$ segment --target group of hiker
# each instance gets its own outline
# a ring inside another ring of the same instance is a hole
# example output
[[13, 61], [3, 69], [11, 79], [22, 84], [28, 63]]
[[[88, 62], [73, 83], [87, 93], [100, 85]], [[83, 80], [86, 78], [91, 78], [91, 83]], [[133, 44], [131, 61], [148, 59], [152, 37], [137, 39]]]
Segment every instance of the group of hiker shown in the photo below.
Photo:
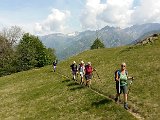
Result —
[[[121, 99], [120, 98], [121, 93], [123, 93], [124, 101], [124, 107], [127, 111], [129, 109], [128, 107], [127, 100], [129, 91], [128, 90], [128, 80], [131, 80], [131, 83], [134, 78], [133, 77], [129, 77], [128, 75], [128, 71], [126, 69], [126, 63], [122, 63], [121, 66], [121, 68], [115, 71], [115, 77], [116, 89], [116, 93], [115, 102], [117, 102]], [[92, 75], [93, 75], [93, 71], [96, 71], [96, 69], [92, 67], [91, 62], [88, 62], [85, 66], [85, 64], [82, 60], [77, 66], [77, 64], [74, 60], [73, 62], [70, 66], [73, 77], [73, 80], [76, 81], [77, 81], [78, 74], [79, 75], [81, 80], [80, 83], [82, 85], [87, 85], [85, 86], [90, 87], [91, 83]], [[57, 63], [55, 60], [53, 63], [53, 68], [55, 73]], [[85, 81], [84, 79], [85, 77]]]
[[[81, 79], [80, 84], [83, 85], [85, 84], [86, 86], [90, 87], [91, 83], [92, 76], [92, 72], [96, 70], [93, 68], [92, 69], [91, 62], [88, 62], [86, 66], [85, 64], [82, 60], [78, 66], [74, 60], [73, 62], [70, 66], [72, 72], [73, 78], [73, 80], [78, 81], [76, 79], [76, 75], [77, 77], [79, 73]], [[85, 82], [84, 80], [84, 76], [86, 80]]]

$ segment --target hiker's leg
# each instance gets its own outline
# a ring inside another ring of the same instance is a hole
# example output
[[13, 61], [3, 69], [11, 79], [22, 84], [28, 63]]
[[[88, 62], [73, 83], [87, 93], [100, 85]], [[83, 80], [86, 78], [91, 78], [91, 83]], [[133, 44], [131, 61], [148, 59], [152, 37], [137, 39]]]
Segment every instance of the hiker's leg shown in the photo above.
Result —
[[118, 98], [119, 96], [120, 98], [120, 94], [118, 92], [116, 95], [117, 100]]
[[127, 103], [127, 94], [124, 94], [124, 102]]
[[120, 90], [118, 89], [120, 89], [119, 85], [119, 81], [116, 81], [116, 90], [117, 94], [116, 92], [115, 102], [119, 101], [118, 100], [118, 96], [120, 100]]
[[80, 84], [82, 84], [83, 80], [82, 73], [80, 71], [79, 75], [80, 73], [80, 77], [81, 79]]
[[76, 74], [73, 75], [74, 81], [76, 77]]
[[89, 84], [89, 80], [86, 80], [86, 86], [90, 85]]
[[127, 96], [128, 98], [127, 91], [127, 86], [124, 86], [124, 102], [127, 103]]
[[81, 75], [81, 84], [83, 84], [84, 83], [83, 78]]
[[73, 80], [75, 80], [75, 72], [73, 70]]
[[81, 75], [81, 79], [82, 85], [84, 83], [83, 76], [84, 78], [83, 72]]
[[129, 108], [128, 109], [127, 99], [127, 86], [123, 86], [124, 99], [124, 107], [127, 111]]
[[82, 76], [82, 84], [84, 84], [84, 80]]
[[90, 73], [89, 78], [89, 87], [91, 84], [92, 75]]
[[54, 73], [56, 71], [56, 67], [54, 65]]
[[87, 86], [88, 84], [88, 75], [85, 75], [86, 83], [85, 85]]
[[91, 79], [89, 79], [88, 81], [88, 85], [90, 88], [91, 83]]

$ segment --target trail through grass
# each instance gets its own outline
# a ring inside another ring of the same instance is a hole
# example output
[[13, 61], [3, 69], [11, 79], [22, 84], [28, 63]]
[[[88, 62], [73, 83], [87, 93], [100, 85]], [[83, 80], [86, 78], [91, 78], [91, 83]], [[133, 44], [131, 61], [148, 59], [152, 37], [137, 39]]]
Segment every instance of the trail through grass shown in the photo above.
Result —
[[[129, 113], [122, 107], [121, 107], [110, 100], [93, 92], [89, 89], [83, 87], [75, 83], [71, 80], [57, 74], [51, 71], [53, 67], [49, 66], [40, 69], [36, 69], [24, 72], [22, 72], [3, 77], [0, 78], [0, 119], [5, 120], [24, 120], [22, 119], [31, 120], [51, 120], [49, 119], [58, 120], [81, 120], [85, 119], [92, 120], [131, 120], [137, 119]], [[128, 100], [129, 104], [135, 109], [137, 113], [147, 120], [158, 120], [160, 116], [160, 100], [159, 102], [160, 94], [160, 62], [160, 39], [154, 43], [143, 46], [130, 46], [114, 48], [109, 48], [96, 50], [86, 51], [80, 54], [58, 64], [57, 71], [64, 75], [71, 77], [71, 72], [69, 66], [74, 61], [80, 62], [82, 60], [86, 62], [91, 61], [93, 66], [97, 69], [100, 78], [99, 80], [94, 72], [94, 77], [92, 81], [92, 88], [101, 93], [107, 96], [115, 95], [116, 91], [115, 90], [114, 74], [115, 70], [119, 69], [122, 62], [126, 62], [128, 71], [129, 71], [129, 76], [134, 76], [135, 80], [132, 85]]]
[[66, 61], [62, 62], [59, 66], [60, 72], [61, 72], [67, 75], [70, 75], [70, 71], [69, 66], [73, 61], [79, 62], [82, 60], [86, 63], [91, 60], [93, 66], [96, 68], [99, 75], [101, 79], [99, 80], [95, 73], [94, 72], [94, 77], [92, 81], [92, 87], [96, 90], [108, 96], [112, 96], [116, 93], [115, 89], [114, 74], [115, 70], [120, 69], [120, 65], [122, 62], [126, 62], [127, 66], [127, 70], [129, 71], [129, 76], [134, 76], [135, 80], [133, 82], [132, 86], [128, 86], [132, 88], [131, 89], [128, 99], [129, 104], [134, 108], [135, 112], [136, 112], [146, 119], [151, 120], [158, 120], [160, 116], [160, 100], [159, 102], [160, 94], [160, 73], [160, 51], [160, 39], [155, 42], [155, 43], [142, 46], [129, 46], [114, 48], [109, 48], [96, 50], [86, 51], [78, 55], [79, 56], [72, 57]]
[[74, 120], [76, 119], [81, 120], [85, 119], [94, 120], [103, 120], [110, 119], [115, 120], [119, 119], [128, 120], [128, 119], [135, 120], [135, 118], [130, 114], [110, 100], [96, 94], [89, 89], [86, 88], [75, 83], [74, 81], [58, 75], [50, 70], [53, 68], [50, 66], [44, 68], [32, 70], [11, 75], [0, 78], [0, 93], [1, 97], [0, 108], [0, 119], [18, 120], [24, 120], [22, 119], [31, 120], [51, 120], [49, 119], [58, 120]]

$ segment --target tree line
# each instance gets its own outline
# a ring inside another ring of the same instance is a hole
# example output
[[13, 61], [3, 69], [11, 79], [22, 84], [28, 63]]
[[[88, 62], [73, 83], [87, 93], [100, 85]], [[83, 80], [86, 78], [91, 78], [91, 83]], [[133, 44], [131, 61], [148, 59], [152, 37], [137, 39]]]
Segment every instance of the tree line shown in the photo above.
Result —
[[56, 59], [55, 52], [55, 50], [51, 48], [46, 48], [37, 36], [32, 35], [29, 33], [24, 33], [20, 27], [16, 26], [13, 26], [9, 28], [3, 28], [0, 32], [0, 76], [7, 75], [9, 74], [18, 72], [31, 69], [37, 67], [42, 67], [46, 65], [52, 64], [52, 61]]

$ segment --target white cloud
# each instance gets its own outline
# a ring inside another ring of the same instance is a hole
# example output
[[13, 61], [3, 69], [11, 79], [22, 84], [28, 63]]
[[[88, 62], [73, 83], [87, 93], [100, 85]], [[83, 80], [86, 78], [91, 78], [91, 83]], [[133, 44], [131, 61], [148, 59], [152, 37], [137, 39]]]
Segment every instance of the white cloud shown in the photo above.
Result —
[[93, 28], [97, 29], [97, 27], [102, 27], [98, 25], [100, 25], [104, 26], [105, 25], [117, 25], [122, 27], [127, 25], [130, 20], [130, 16], [132, 12], [131, 7], [132, 9], [133, 0], [107, 0], [107, 2], [102, 4], [101, 5], [101, 0], [87, 0], [87, 2], [84, 10], [82, 14], [80, 19], [83, 27], [86, 28]]
[[105, 10], [100, 14], [98, 18], [99, 18], [107, 24], [110, 25], [116, 26], [125, 27], [129, 24], [130, 20], [130, 17], [133, 11], [132, 9], [133, 1], [133, 0], [108, 0], [106, 4], [107, 4], [107, 6]]
[[101, 4], [101, 0], [87, 0], [85, 7], [81, 15], [80, 20], [81, 23], [83, 28], [93, 29], [97, 29], [99, 27], [103, 27], [107, 25], [122, 27], [127, 27], [131, 25], [137, 24], [150, 23], [156, 22], [160, 22], [160, 1], [158, 0], [141, 0], [141, 2], [135, 6], [135, 0], [107, 0], [106, 3]]
[[70, 11], [64, 10], [66, 11], [61, 11], [57, 9], [52, 9], [51, 15], [50, 13], [47, 18], [45, 19], [47, 20], [45, 20], [40, 23], [36, 23], [35, 28], [35, 32], [39, 33], [40, 34], [46, 34], [58, 32], [62, 32], [63, 33], [67, 31], [67, 21], [70, 16]]
[[160, 1], [158, 0], [141, 0], [140, 6], [138, 6], [135, 8], [133, 13], [131, 17], [131, 24], [140, 24], [145, 23], [156, 22], [160, 22]]
[[102, 14], [102, 12], [106, 7], [106, 5], [104, 4], [100, 4], [100, 0], [87, 0], [85, 8], [82, 13], [80, 17], [80, 21], [82, 25], [83, 28], [88, 29], [93, 29], [98, 27], [100, 26], [96, 26], [99, 24], [99, 19], [98, 21], [97, 17], [101, 12]]

